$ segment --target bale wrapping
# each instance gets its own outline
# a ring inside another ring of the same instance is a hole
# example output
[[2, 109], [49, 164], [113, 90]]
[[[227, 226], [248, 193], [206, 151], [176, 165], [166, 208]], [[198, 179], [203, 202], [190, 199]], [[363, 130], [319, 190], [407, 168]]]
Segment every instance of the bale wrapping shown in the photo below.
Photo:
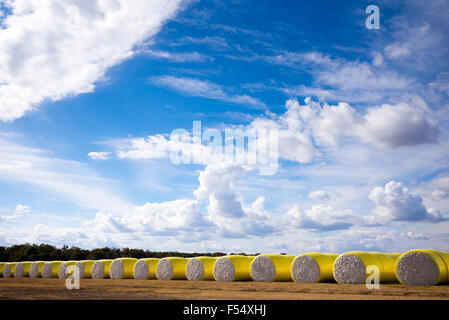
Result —
[[69, 272], [68, 268], [69, 266], [73, 266], [78, 262], [76, 261], [65, 261], [61, 263], [58, 269], [58, 276], [60, 279], [64, 279], [68, 276], [74, 273], [72, 268]]
[[374, 252], [352, 251], [339, 255], [335, 261], [333, 267], [333, 272], [335, 280], [340, 284], [348, 283], [351, 284], [365, 284], [366, 278], [370, 275], [366, 273], [366, 268], [371, 265], [377, 266], [379, 268], [380, 276], [380, 283], [396, 282], [397, 281], [395, 273], [395, 264], [396, 260], [400, 255], [400, 253], [384, 253]]
[[152, 279], [156, 279], [156, 269], [157, 265], [160, 260], [161, 259], [155, 258], [146, 258], [142, 259], [139, 259], [136, 263], [133, 270], [133, 274], [135, 279], [140, 280]]
[[95, 262], [92, 267], [92, 279], [100, 279], [109, 278], [109, 272], [110, 266], [113, 261], [112, 259], [103, 259]]
[[449, 252], [427, 249], [417, 249], [408, 251], [401, 255], [397, 260], [395, 268], [395, 273], [398, 279], [402, 284], [411, 285], [435, 285], [449, 282]]
[[333, 265], [335, 261], [339, 254], [327, 253], [322, 253], [312, 252], [310, 253], [305, 253], [297, 256], [293, 261], [291, 267], [291, 273], [293, 281], [300, 283], [308, 283], [329, 282], [334, 281], [333, 270]]
[[46, 262], [44, 261], [35, 261], [37, 262], [33, 262], [30, 267], [29, 276], [30, 278], [34, 278], [41, 277], [42, 275], [42, 271], [43, 267]]
[[42, 278], [58, 278], [59, 267], [60, 265], [63, 261], [53, 261], [49, 262], [46, 262], [43, 267], [42, 270], [41, 274]]
[[187, 279], [192, 281], [209, 280], [215, 280], [213, 271], [215, 262], [217, 261], [217, 257], [194, 257], [196, 258], [191, 258], [188, 262], [186, 266], [186, 275]]
[[295, 257], [291, 255], [269, 254], [263, 254], [258, 256], [252, 260], [250, 267], [250, 273], [252, 280], [259, 282], [284, 281], [292, 281], [291, 272], [291, 266], [292, 262]]
[[7, 263], [4, 265], [3, 272], [3, 277], [5, 278], [14, 277], [14, 273], [15, 267], [17, 263], [13, 262], [14, 263]]
[[20, 278], [29, 276], [29, 273], [32, 262], [20, 262], [16, 264], [14, 273], [14, 277], [16, 278]]
[[189, 259], [180, 257], [168, 257], [160, 260], [157, 265], [156, 270], [156, 278], [159, 280], [186, 280], [186, 267]]
[[110, 266], [109, 273], [111, 279], [132, 279], [133, 277], [133, 272], [134, 266], [137, 261], [137, 259], [133, 258], [120, 258], [113, 260]]
[[88, 278], [92, 278], [92, 269], [93, 265], [95, 262], [95, 260], [83, 260], [76, 263], [75, 266], [79, 268], [79, 272], [80, 278], [84, 278], [84, 279]]
[[6, 263], [7, 262], [0, 262], [0, 277], [3, 277], [3, 270]]
[[214, 276], [215, 280], [220, 281], [247, 281], [252, 280], [251, 275], [250, 269], [251, 263], [255, 257], [253, 256], [234, 255], [231, 255], [218, 258], [214, 265]]

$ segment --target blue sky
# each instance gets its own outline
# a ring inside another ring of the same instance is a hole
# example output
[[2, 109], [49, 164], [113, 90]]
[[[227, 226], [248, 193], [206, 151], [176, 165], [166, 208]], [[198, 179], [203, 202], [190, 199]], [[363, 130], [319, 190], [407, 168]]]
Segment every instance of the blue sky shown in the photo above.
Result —
[[[448, 250], [449, 228], [448, 98], [449, 94], [448, 31], [449, 2], [445, 0], [421, 1], [189, 1], [60, 1], [0, 0], [0, 246], [27, 242], [60, 245], [133, 247], [157, 250], [248, 252], [283, 252], [368, 250], [399, 251], [422, 247]], [[169, 160], [170, 133], [179, 127], [191, 131], [194, 121], [201, 121], [202, 129], [276, 129], [278, 133], [278, 171], [272, 175], [261, 175], [257, 166], [246, 166], [230, 161], [175, 165]], [[380, 30], [365, 28], [365, 8], [372, 3], [380, 8]]]

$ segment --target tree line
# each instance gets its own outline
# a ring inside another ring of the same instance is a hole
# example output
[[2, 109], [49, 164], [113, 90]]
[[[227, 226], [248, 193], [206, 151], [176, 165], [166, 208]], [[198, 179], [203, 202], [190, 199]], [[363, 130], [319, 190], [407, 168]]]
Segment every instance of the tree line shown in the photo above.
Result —
[[[72, 247], [66, 246], [59, 248], [55, 246], [47, 244], [27, 244], [15, 245], [8, 247], [0, 246], [0, 262], [40, 261], [51, 261], [60, 260], [64, 261], [73, 260], [84, 260], [115, 259], [117, 258], [128, 257], [140, 259], [145, 258], [184, 257], [186, 258], [200, 256], [208, 256], [217, 257], [227, 255], [223, 252], [205, 253], [189, 253], [173, 251], [163, 252], [159, 252], [139, 249], [121, 248], [99, 248], [88, 250], [73, 246]], [[237, 253], [243, 255], [247, 255], [244, 253]]]

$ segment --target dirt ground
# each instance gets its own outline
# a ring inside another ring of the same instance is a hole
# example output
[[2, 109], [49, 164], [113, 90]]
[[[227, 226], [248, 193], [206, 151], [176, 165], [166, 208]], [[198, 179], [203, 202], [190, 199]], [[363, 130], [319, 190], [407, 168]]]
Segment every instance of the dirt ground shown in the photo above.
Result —
[[235, 282], [229, 283], [209, 281], [196, 282], [192, 281], [124, 280], [113, 280], [107, 279], [101, 280], [81, 279], [79, 290], [67, 290], [65, 284], [65, 280], [57, 279], [31, 279], [27, 278], [19, 279], [2, 279], [0, 281], [0, 299], [82, 299], [86, 300], [139, 299], [149, 300], [196, 299], [211, 300], [215, 299], [232, 300], [258, 299], [265, 300], [277, 299], [288, 300], [301, 300], [314, 299], [336, 300], [407, 299], [442, 299], [449, 300], [449, 286], [408, 286], [392, 284], [381, 285], [379, 290], [369, 290], [363, 285], [341, 285], [328, 283], [306, 284], [277, 282], [273, 283], [243, 282]]

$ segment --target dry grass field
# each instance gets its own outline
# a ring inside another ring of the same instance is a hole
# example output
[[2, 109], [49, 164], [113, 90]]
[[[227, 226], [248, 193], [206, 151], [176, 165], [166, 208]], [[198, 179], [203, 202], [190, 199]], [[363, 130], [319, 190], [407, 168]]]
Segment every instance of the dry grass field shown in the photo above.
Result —
[[235, 282], [229, 283], [209, 281], [198, 282], [186, 281], [167, 281], [149, 280], [145, 281], [133, 280], [114, 280], [106, 279], [102, 280], [82, 279], [79, 290], [68, 290], [65, 286], [65, 280], [55, 279], [32, 279], [28, 278], [16, 279], [0, 279], [0, 299], [32, 299], [95, 300], [130, 299], [149, 300], [196, 299], [211, 300], [215, 299], [232, 300], [258, 299], [265, 300], [277, 299], [288, 300], [305, 300], [309, 299], [318, 300], [331, 300], [412, 299], [440, 299], [449, 300], [449, 285], [435, 286], [425, 286], [381, 285], [380, 290], [369, 290], [363, 285], [342, 285], [326, 283], [312, 284], [286, 283], [281, 282], [271, 283], [245, 282]]

